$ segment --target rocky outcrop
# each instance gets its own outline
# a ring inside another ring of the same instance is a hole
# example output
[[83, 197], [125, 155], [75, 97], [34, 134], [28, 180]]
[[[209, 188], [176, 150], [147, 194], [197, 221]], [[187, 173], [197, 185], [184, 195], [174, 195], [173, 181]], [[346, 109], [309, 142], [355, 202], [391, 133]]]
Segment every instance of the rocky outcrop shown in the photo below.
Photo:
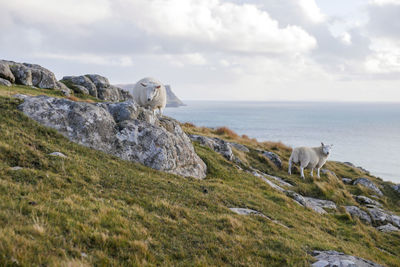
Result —
[[352, 184], [353, 182], [353, 180], [349, 178], [342, 178], [342, 182], [345, 184]]
[[361, 267], [383, 267], [383, 266], [362, 258], [344, 254], [345, 253], [329, 250], [331, 251], [313, 251], [312, 255], [318, 260], [311, 265], [313, 267], [356, 267], [354, 266]]
[[123, 159], [141, 163], [152, 168], [184, 176], [189, 176], [203, 179], [206, 175], [206, 165], [196, 154], [190, 140], [176, 121], [168, 118], [159, 119], [151, 112], [138, 106], [135, 102], [129, 101], [118, 103], [100, 103], [94, 104], [83, 102], [76, 102], [65, 99], [42, 96], [31, 97], [19, 96], [25, 100], [19, 107], [26, 115], [44, 125], [53, 128], [74, 142], [114, 155]]
[[368, 213], [362, 210], [356, 206], [345, 206], [346, 211], [354, 218], [354, 217], [358, 217], [361, 220], [369, 224], [371, 224], [371, 218], [368, 214]]
[[64, 76], [61, 82], [65, 84], [70, 88], [76, 93], [84, 94], [93, 96], [102, 100], [117, 102], [132, 99], [132, 96], [127, 92], [118, 87], [111, 85], [106, 77], [101, 76], [96, 74], [88, 74], [80, 76]]
[[39, 65], [35, 64], [23, 63], [19, 63], [11, 61], [0, 60], [0, 77], [6, 79], [12, 83], [15, 83], [20, 85], [33, 86], [40, 88], [47, 89], [53, 89], [62, 91], [65, 95], [69, 95], [70, 91], [68, 87], [58, 81], [53, 73], [47, 69]]
[[379, 226], [390, 223], [391, 224], [397, 227], [400, 227], [400, 216], [398, 216], [389, 211], [387, 211], [377, 207], [371, 207], [373, 208], [368, 208], [368, 211], [371, 217], [372, 222], [375, 226]]
[[355, 185], [359, 184], [364, 186], [364, 187], [368, 188], [376, 193], [380, 196], [383, 196], [383, 193], [381, 191], [373, 182], [366, 178], [357, 178], [353, 183], [353, 185]]

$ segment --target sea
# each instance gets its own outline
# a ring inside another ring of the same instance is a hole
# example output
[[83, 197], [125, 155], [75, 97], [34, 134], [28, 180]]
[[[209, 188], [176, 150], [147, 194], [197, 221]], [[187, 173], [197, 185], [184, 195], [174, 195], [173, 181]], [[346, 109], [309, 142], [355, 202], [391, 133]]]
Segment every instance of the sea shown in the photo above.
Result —
[[259, 141], [279, 141], [292, 147], [301, 146], [319, 146], [321, 142], [334, 145], [329, 159], [344, 162], [349, 162], [367, 169], [372, 174], [385, 180], [400, 184], [400, 103], [357, 103], [341, 102], [337, 103], [327, 102], [239, 102], [233, 101], [229, 102], [213, 101], [184, 101], [187, 106], [176, 108], [166, 108], [164, 112], [166, 115], [174, 118], [181, 122], [190, 122], [198, 126], [215, 127], [225, 126], [233, 130], [240, 135], [244, 134]]

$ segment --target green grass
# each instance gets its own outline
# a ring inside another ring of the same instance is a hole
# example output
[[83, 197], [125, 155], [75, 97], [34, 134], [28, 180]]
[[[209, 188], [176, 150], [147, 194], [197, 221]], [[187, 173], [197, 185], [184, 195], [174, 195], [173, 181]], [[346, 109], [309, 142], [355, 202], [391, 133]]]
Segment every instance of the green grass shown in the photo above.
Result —
[[[121, 160], [115, 157], [72, 143], [54, 130], [39, 125], [16, 109], [20, 101], [9, 97], [11, 93], [46, 94], [60, 96], [56, 91], [18, 87], [0, 88], [0, 265], [17, 265], [72, 266], [76, 265], [181, 266], [307, 266], [314, 260], [308, 253], [314, 249], [333, 249], [368, 259], [389, 266], [400, 266], [400, 234], [384, 234], [349, 217], [342, 208], [330, 214], [321, 216], [298, 205], [284, 195], [272, 189], [263, 181], [238, 169], [219, 155], [207, 148], [194, 144], [196, 151], [208, 166], [208, 174], [205, 180], [186, 178], [153, 170], [136, 163]], [[290, 176], [286, 175], [287, 159], [291, 151], [282, 144], [270, 143], [259, 143], [254, 140], [234, 136], [228, 140], [236, 140], [249, 146], [253, 149], [270, 149], [280, 155], [284, 163], [284, 170], [275, 169], [267, 160], [253, 152], [242, 156], [248, 162], [269, 173], [280, 176], [294, 184], [297, 192], [334, 200], [340, 203], [353, 203], [349, 192], [357, 190], [370, 195], [364, 188], [344, 185], [333, 177], [325, 175], [320, 179], [301, 181], [297, 174]], [[261, 217], [235, 215], [228, 207], [246, 207], [257, 210], [287, 226], [287, 228]], [[357, 178], [362, 174], [350, 170], [343, 164], [328, 162], [327, 167], [343, 177]], [[384, 182], [373, 177], [369, 177], [384, 186], [385, 193], [389, 194], [384, 203], [387, 208], [394, 208], [399, 199]], [[48, 156], [53, 151], [59, 151], [67, 155], [66, 159]], [[12, 171], [12, 166], [22, 166], [24, 170]], [[185, 130], [193, 132], [201, 130], [185, 126]], [[208, 135], [221, 136], [208, 131]]]

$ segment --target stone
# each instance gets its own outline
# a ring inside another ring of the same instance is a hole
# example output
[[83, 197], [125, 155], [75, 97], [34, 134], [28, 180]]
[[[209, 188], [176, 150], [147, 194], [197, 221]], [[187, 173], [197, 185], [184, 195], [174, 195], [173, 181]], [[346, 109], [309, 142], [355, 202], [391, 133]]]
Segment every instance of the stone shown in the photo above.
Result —
[[368, 214], [368, 213], [362, 210], [356, 206], [345, 206], [346, 211], [354, 218], [354, 217], [358, 217], [361, 220], [367, 223], [371, 224], [371, 218]]
[[15, 83], [17, 84], [29, 86], [33, 86], [32, 77], [32, 73], [30, 69], [29, 69], [25, 66], [21, 64], [11, 64], [13, 65], [9, 65], [12, 72], [15, 78]]
[[333, 176], [337, 177], [335, 173], [333, 171], [326, 169], [321, 169], [321, 173], [327, 175], [327, 174], [331, 174]]
[[389, 223], [388, 224], [377, 227], [376, 229], [382, 232], [390, 232], [399, 231], [400, 229], [396, 227]]
[[309, 197], [305, 197], [293, 191], [287, 190], [285, 192], [288, 196], [292, 198], [298, 203], [303, 206], [308, 208], [320, 214], [324, 214], [328, 213], [324, 210], [326, 209], [337, 209], [336, 205], [334, 202], [327, 200], [323, 200]]
[[7, 86], [8, 87], [12, 86], [12, 83], [9, 81], [5, 79], [1, 78], [0, 79], [0, 85]]
[[272, 152], [268, 151], [262, 151], [262, 155], [263, 155], [268, 158], [268, 159], [272, 161], [272, 163], [280, 169], [282, 168], [282, 162], [278, 155]]
[[96, 74], [85, 74], [87, 75], [75, 76], [64, 76], [61, 81], [72, 89], [77, 93], [88, 94], [99, 99], [109, 101], [117, 102], [132, 99], [132, 97], [129, 93], [122, 90], [121, 88], [111, 85], [106, 77]]
[[395, 226], [400, 228], [400, 216], [396, 215], [389, 211], [387, 211], [377, 207], [371, 207], [373, 208], [368, 208], [368, 211], [371, 217], [373, 224], [379, 226], [389, 223]]
[[310, 266], [317, 267], [383, 267], [383, 266], [368, 260], [354, 256], [348, 255], [340, 252], [329, 250], [331, 251], [313, 251], [312, 254], [317, 260], [316, 262]]
[[366, 178], [358, 178], [353, 182], [353, 186], [354, 185], [360, 184], [370, 189], [380, 196], [383, 196], [383, 193], [381, 191], [373, 182]]
[[[23, 102], [19, 107], [26, 115], [44, 125], [55, 129], [73, 142], [131, 161], [138, 162], [154, 169], [184, 176], [189, 176], [200, 179], [205, 178], [207, 167], [195, 152], [190, 140], [181, 128], [177, 121], [164, 117], [159, 119], [148, 110], [138, 107], [134, 101], [115, 103], [101, 103], [95, 104], [83, 102], [76, 102], [61, 98], [54, 98], [46, 96], [37, 96], [35, 97], [25, 97]], [[148, 117], [148, 121], [142, 119]]]
[[359, 170], [367, 174], [370, 174], [370, 172], [362, 167], [359, 166], [355, 166], [353, 163], [349, 162], [343, 162], [343, 164], [344, 164], [351, 167]]
[[12, 169], [10, 170], [15, 171], [22, 170], [23, 168], [19, 166], [15, 166], [10, 168]]
[[58, 157], [64, 158], [67, 158], [67, 156], [60, 152], [53, 152], [48, 155]]
[[230, 145], [236, 149], [243, 152], [246, 152], [247, 153], [251, 151], [245, 146], [237, 143], [231, 142], [229, 142]]
[[227, 159], [231, 161], [235, 159], [230, 143], [218, 138], [214, 138], [197, 135], [189, 135], [189, 138], [193, 141], [199, 142], [200, 144], [208, 147], [225, 157]]
[[360, 196], [355, 196], [355, 200], [359, 203], [365, 205], [369, 205], [378, 206], [378, 207], [383, 205], [381, 204], [380, 203], [365, 196], [358, 195]]
[[397, 185], [391, 185], [392, 189], [396, 191], [398, 193], [400, 193], [400, 184], [395, 184]]
[[257, 215], [262, 217], [266, 217], [265, 215], [260, 212], [250, 209], [246, 208], [228, 208], [232, 211], [240, 215]]
[[9, 64], [5, 62], [1, 61], [0, 62], [0, 78], [7, 80], [12, 83], [16, 82], [15, 81], [15, 78], [9, 67]]
[[352, 179], [348, 178], [342, 178], [342, 182], [345, 184], [352, 184], [353, 183]]

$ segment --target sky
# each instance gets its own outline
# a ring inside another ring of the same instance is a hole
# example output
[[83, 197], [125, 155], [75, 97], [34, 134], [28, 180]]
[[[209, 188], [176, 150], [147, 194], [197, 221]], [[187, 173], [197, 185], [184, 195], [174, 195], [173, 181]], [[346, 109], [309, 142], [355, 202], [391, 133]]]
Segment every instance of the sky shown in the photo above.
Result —
[[53, 71], [60, 80], [64, 76], [94, 73], [108, 77], [112, 84], [134, 83], [144, 77], [153, 77], [170, 86], [181, 99], [200, 100], [312, 101], [381, 101], [400, 102], [400, 0], [189, 0], [0, 0], [0, 58], [20, 62], [36, 63]]

